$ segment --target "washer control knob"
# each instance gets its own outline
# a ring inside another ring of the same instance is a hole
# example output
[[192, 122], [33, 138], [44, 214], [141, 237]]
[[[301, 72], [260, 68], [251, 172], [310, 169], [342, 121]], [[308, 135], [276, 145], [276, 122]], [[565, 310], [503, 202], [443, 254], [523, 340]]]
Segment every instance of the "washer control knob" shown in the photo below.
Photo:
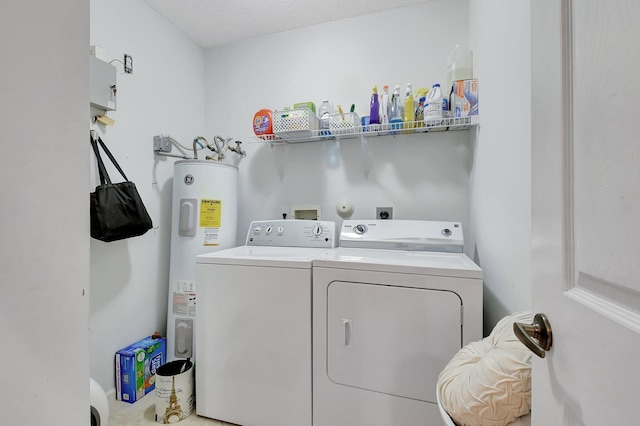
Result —
[[278, 235], [282, 235], [284, 232], [284, 227], [282, 226], [278, 226], [277, 229], [277, 233]]
[[441, 233], [443, 236], [448, 237], [452, 235], [452, 231], [450, 229], [446, 228], [442, 230]]
[[260, 234], [260, 233], [262, 229], [260, 226], [255, 226], [253, 230], [256, 235]]
[[322, 226], [320, 225], [315, 225], [313, 228], [312, 232], [314, 236], [319, 236], [322, 234], [323, 230]]
[[359, 224], [353, 227], [354, 231], [354, 232], [359, 235], [361, 235], [367, 232], [367, 227], [363, 224]]
[[267, 229], [266, 227], [265, 231], [267, 235], [271, 234], [272, 230], [273, 232], [273, 227], [271, 226], [267, 226]]

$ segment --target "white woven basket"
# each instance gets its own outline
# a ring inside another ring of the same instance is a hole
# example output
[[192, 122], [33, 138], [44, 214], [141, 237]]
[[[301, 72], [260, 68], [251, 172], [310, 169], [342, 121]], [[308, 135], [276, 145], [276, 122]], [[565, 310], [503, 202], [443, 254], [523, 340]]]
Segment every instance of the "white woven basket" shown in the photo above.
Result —
[[319, 120], [311, 110], [305, 108], [301, 109], [278, 111], [274, 111], [272, 115], [273, 123], [273, 133], [284, 139], [291, 138], [304, 138], [316, 136], [319, 125]]

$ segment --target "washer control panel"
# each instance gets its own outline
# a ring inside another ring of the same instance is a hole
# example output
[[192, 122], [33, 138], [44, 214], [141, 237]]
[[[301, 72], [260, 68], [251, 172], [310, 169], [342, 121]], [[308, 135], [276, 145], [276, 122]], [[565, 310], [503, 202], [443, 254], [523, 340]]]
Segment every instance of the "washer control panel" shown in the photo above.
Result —
[[340, 235], [340, 247], [349, 247], [418, 251], [463, 252], [464, 244], [462, 225], [458, 222], [429, 221], [413, 220], [345, 220], [342, 225]]
[[329, 221], [320, 221], [293, 219], [288, 220], [254, 221], [251, 223], [247, 234], [246, 245], [251, 246], [297, 247], [324, 248], [332, 248], [336, 247], [336, 226], [335, 222]]

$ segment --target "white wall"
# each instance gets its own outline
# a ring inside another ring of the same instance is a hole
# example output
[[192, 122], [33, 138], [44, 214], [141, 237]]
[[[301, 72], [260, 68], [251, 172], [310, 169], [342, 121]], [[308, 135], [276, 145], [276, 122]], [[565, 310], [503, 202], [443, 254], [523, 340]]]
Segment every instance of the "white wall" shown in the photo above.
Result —
[[88, 109], [88, 64], [87, 55], [89, 6], [85, 1], [32, 1], [4, 2], [0, 19], [0, 49], [3, 58], [0, 73], [0, 139], [3, 149], [0, 159], [1, 195], [0, 210], [0, 333], [3, 342], [0, 354], [0, 401], [1, 423], [7, 425], [86, 424], [89, 416], [89, 357], [88, 353], [89, 265], [88, 172], [86, 165], [89, 150], [86, 120]]
[[[260, 143], [245, 144], [249, 155], [240, 168], [241, 209], [238, 234], [241, 239], [251, 219], [278, 217], [293, 204], [320, 204], [323, 219], [340, 221], [334, 206], [345, 197], [355, 204], [354, 218], [374, 218], [376, 206], [393, 206], [395, 219], [457, 220], [464, 223], [467, 253], [482, 266], [485, 276], [485, 333], [489, 332], [500, 318], [515, 311], [530, 309], [531, 292], [530, 169], [530, 14], [528, 1], [485, 0], [481, 1], [438, 1], [241, 42], [206, 51], [206, 131], [251, 142], [251, 116], [261, 108], [281, 109], [300, 101], [313, 100], [318, 107], [323, 97], [347, 107], [354, 102], [360, 115], [366, 115], [371, 86], [413, 83], [413, 89], [443, 81], [448, 52], [456, 43], [469, 42], [474, 51], [475, 75], [480, 80], [481, 102], [481, 124], [479, 132], [456, 132], [434, 135], [369, 138], [368, 157], [373, 170], [367, 180], [364, 176], [361, 149], [357, 139], [342, 141], [337, 151], [330, 142], [292, 145], [272, 150]], [[394, 29], [402, 36], [382, 37], [380, 31]], [[275, 165], [281, 163], [285, 178], [281, 182]], [[274, 155], [284, 157], [274, 163]]]
[[[489, 330], [502, 315], [530, 307], [530, 153], [529, 15], [527, 2], [486, 1], [438, 1], [231, 44], [204, 52], [139, 0], [91, 0], [91, 43], [104, 47], [113, 58], [121, 59], [124, 52], [133, 55], [134, 75], [118, 74], [118, 111], [108, 114], [117, 121], [114, 127], [100, 129], [116, 157], [138, 187], [157, 228], [136, 239], [112, 243], [91, 242], [91, 374], [107, 389], [113, 389], [113, 352], [157, 329], [164, 333], [169, 260], [172, 159], [155, 160], [151, 149], [153, 135], [167, 133], [188, 145], [195, 135], [231, 137], [243, 141], [249, 156], [240, 163], [240, 214], [238, 226], [240, 244], [250, 220], [277, 217], [293, 204], [320, 204], [324, 219], [340, 221], [334, 206], [345, 197], [355, 204], [354, 218], [373, 218], [376, 206], [392, 206], [397, 219], [457, 220], [464, 223], [468, 252], [485, 270], [485, 330]], [[253, 114], [261, 108], [279, 109], [299, 101], [313, 100], [318, 106], [325, 97], [348, 108], [354, 102], [359, 115], [368, 110], [371, 86], [413, 83], [414, 88], [444, 81], [447, 55], [455, 43], [470, 41], [474, 49], [476, 76], [480, 78], [482, 124], [479, 134], [468, 132], [369, 138], [367, 158], [371, 165], [370, 177], [365, 178], [360, 144], [357, 139], [342, 141], [338, 151], [332, 143], [307, 143], [281, 147], [273, 151], [251, 138]], [[381, 30], [393, 28], [405, 36], [394, 39], [383, 36]], [[90, 187], [96, 186], [94, 159], [87, 154], [92, 169]], [[505, 106], [515, 98], [522, 99], [520, 111]], [[281, 182], [276, 166], [283, 163], [284, 178]]]
[[[188, 146], [194, 136], [202, 133], [204, 112], [204, 62], [202, 50], [141, 0], [91, 0], [90, 42], [106, 49], [110, 58], [122, 60], [124, 52], [133, 56], [133, 75], [123, 74], [122, 64], [116, 62], [118, 95], [117, 111], [107, 114], [116, 120], [113, 127], [96, 126], [127, 175], [136, 185], [157, 229], [150, 230], [143, 236], [117, 242], [105, 243], [91, 239], [91, 312], [90, 316], [91, 374], [107, 391], [114, 388], [114, 355], [117, 350], [157, 331], [165, 333], [168, 285], [173, 159], [155, 159], [152, 151], [154, 135], [168, 134]], [[82, 163], [89, 162], [92, 170], [90, 188], [98, 184], [93, 154], [87, 154]], [[119, 181], [119, 175], [114, 170], [113, 181]]]
[[479, 78], [481, 127], [476, 143], [471, 194], [471, 228], [475, 231], [471, 241], [474, 259], [484, 270], [485, 300], [484, 330], [487, 334], [499, 319], [515, 311], [531, 309], [531, 113], [530, 1], [475, 0], [470, 2], [470, 40], [474, 55], [474, 74]]
[[[253, 114], [262, 108], [279, 109], [297, 102], [312, 101], [319, 107], [323, 98], [342, 105], [346, 112], [353, 102], [360, 116], [367, 115], [372, 86], [400, 85], [403, 98], [406, 83], [411, 82], [414, 88], [428, 87], [437, 82], [444, 83], [447, 55], [456, 42], [468, 42], [467, 1], [437, 1], [254, 39], [206, 50], [206, 132], [251, 142]], [[352, 218], [375, 218], [375, 206], [393, 206], [395, 219], [455, 220], [469, 226], [469, 184], [473, 151], [469, 131], [422, 135], [368, 138], [368, 157], [372, 167], [369, 177], [365, 179], [362, 152], [358, 138], [342, 141], [337, 151], [333, 142], [306, 143], [286, 146], [273, 151], [283, 163], [284, 178], [281, 183], [272, 153], [267, 145], [257, 142], [244, 145], [249, 154], [240, 167], [240, 214], [237, 235], [242, 239], [251, 220], [275, 218], [295, 204], [316, 204], [321, 206], [323, 219], [341, 221], [334, 208], [344, 198], [353, 202], [355, 209]], [[453, 27], [457, 32], [449, 38]]]

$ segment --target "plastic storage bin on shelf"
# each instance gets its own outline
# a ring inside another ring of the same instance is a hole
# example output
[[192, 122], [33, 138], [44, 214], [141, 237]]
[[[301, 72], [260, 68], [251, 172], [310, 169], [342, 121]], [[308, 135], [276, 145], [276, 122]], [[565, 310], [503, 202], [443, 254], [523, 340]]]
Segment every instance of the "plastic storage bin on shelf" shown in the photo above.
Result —
[[309, 138], [318, 135], [319, 120], [311, 110], [305, 108], [299, 109], [279, 111], [274, 111], [272, 115], [273, 123], [273, 131], [275, 135], [283, 139], [288, 140], [293, 142], [297, 139]]
[[339, 113], [335, 114], [330, 114], [330, 129], [331, 135], [349, 135], [361, 132], [362, 128], [360, 121], [360, 119], [356, 113]]

